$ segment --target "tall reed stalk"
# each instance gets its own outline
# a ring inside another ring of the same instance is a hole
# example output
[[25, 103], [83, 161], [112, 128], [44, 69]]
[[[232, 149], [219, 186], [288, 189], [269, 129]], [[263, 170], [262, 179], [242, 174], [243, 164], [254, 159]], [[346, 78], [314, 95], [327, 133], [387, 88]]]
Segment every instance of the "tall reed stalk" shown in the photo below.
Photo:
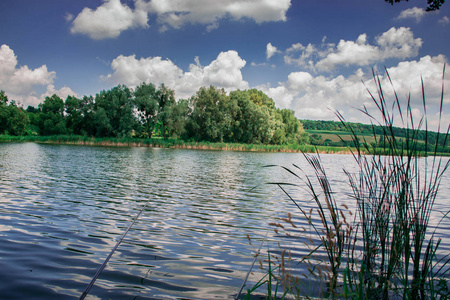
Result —
[[[373, 138], [381, 142], [372, 145], [359, 138], [341, 114], [337, 113], [338, 118], [352, 134], [353, 148], [349, 148], [357, 165], [357, 172], [343, 171], [348, 178], [351, 189], [351, 197], [356, 203], [356, 213], [352, 222], [347, 212], [339, 207], [319, 155], [304, 154], [307, 161], [316, 174], [313, 178], [306, 176], [297, 164], [291, 168], [282, 167], [301, 181], [297, 186], [306, 185], [316, 205], [317, 217], [321, 222], [314, 222], [313, 211], [306, 212], [285, 188], [287, 184], [276, 183], [295, 204], [303, 217], [307, 218], [312, 231], [322, 243], [299, 261], [313, 264], [327, 284], [327, 288], [322, 295], [333, 298], [370, 299], [389, 299], [395, 297], [406, 299], [449, 299], [450, 255], [439, 254], [438, 249], [442, 239], [435, 236], [436, 227], [430, 229], [430, 218], [443, 176], [449, 166], [450, 160], [437, 156], [437, 150], [442, 138], [445, 146], [449, 135], [449, 124], [446, 125], [446, 133], [438, 135], [437, 140], [423, 152], [423, 143], [430, 145], [424, 85], [422, 80], [422, 93], [423, 117], [419, 120], [414, 119], [410, 95], [404, 108], [395, 91], [392, 103], [388, 104], [379, 76], [374, 72], [373, 76], [377, 91], [375, 95], [368, 90], [380, 117], [376, 117], [365, 108], [360, 111], [368, 117], [372, 125]], [[399, 121], [406, 130], [406, 137], [402, 140], [395, 136], [394, 124]], [[440, 98], [439, 125], [443, 113], [444, 89], [443, 84]], [[324, 264], [314, 256], [322, 250], [326, 254], [327, 260]], [[376, 134], [375, 126], [379, 126], [384, 130], [381, 136]], [[425, 129], [425, 141], [419, 140], [419, 132]], [[291, 276], [288, 269], [279, 279]], [[392, 86], [391, 78], [386, 70], [386, 75]], [[292, 290], [292, 286], [285, 286], [287, 290]], [[449, 211], [443, 216], [448, 219]]]

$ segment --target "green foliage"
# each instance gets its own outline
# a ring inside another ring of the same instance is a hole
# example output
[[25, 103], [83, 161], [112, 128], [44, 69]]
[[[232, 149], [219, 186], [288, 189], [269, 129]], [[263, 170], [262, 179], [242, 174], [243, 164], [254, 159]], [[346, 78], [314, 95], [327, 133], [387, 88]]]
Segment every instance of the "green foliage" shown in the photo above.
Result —
[[51, 97], [46, 97], [43, 103], [39, 104], [39, 109], [40, 111], [38, 121], [39, 133], [42, 135], [49, 135], [66, 134], [67, 132], [66, 125], [64, 117], [64, 102], [61, 98], [56, 95], [52, 95]]
[[123, 85], [120, 85], [108, 91], [103, 91], [96, 95], [95, 100], [95, 108], [96, 112], [94, 115], [94, 120], [98, 127], [96, 134], [97, 136], [118, 137], [131, 137], [133, 128], [135, 125], [135, 119], [133, 113], [132, 100], [132, 93], [129, 88]]
[[166, 127], [168, 135], [173, 138], [182, 138], [186, 137], [186, 125], [188, 121], [189, 115], [189, 103], [187, 100], [181, 99], [171, 107], [171, 117], [167, 121]]
[[174, 92], [173, 90], [169, 89], [162, 83], [157, 92], [157, 95], [159, 106], [158, 116], [160, 124], [160, 132], [164, 139], [168, 138], [167, 137], [168, 125], [171, 121], [172, 116], [174, 107], [176, 103]]
[[9, 101], [4, 91], [0, 91], [0, 134], [8, 134], [17, 136], [25, 134], [25, 130], [29, 123], [29, 119], [27, 114], [25, 110], [21, 107], [17, 106], [14, 101]]
[[202, 87], [190, 100], [190, 104], [193, 108], [188, 123], [188, 135], [195, 140], [200, 141], [222, 142], [229, 136], [230, 132], [233, 112], [225, 92], [223, 89], [219, 89], [212, 86], [208, 88]]
[[144, 128], [145, 136], [151, 138], [158, 120], [158, 113], [159, 105], [156, 87], [152, 84], [143, 83], [138, 86], [134, 92], [134, 103], [136, 107], [138, 114], [140, 122]]
[[[273, 100], [261, 91], [255, 89], [231, 91], [228, 96], [224, 90], [212, 86], [200, 88], [195, 95], [188, 100], [175, 100], [174, 91], [162, 84], [158, 87], [151, 83], [142, 83], [133, 91], [122, 84], [106, 91], [102, 91], [94, 97], [85, 95], [81, 100], [71, 95], [64, 101], [56, 95], [47, 98], [37, 108], [29, 106], [26, 112], [27, 117], [23, 116], [23, 109], [19, 109], [12, 101], [8, 107], [8, 99], [3, 90], [0, 95], [3, 119], [8, 119], [8, 130], [5, 120], [0, 126], [0, 132], [23, 135], [23, 134], [58, 135], [63, 134], [102, 137], [124, 137], [147, 138], [157, 137], [182, 139], [188, 141], [197, 141], [273, 145], [300, 145], [311, 144], [316, 146], [337, 147], [353, 146], [353, 142], [346, 138], [339, 139], [331, 134], [337, 132], [343, 136], [350, 136], [350, 132], [339, 122], [325, 121], [298, 120], [292, 110], [276, 108]], [[351, 125], [355, 133], [366, 136], [376, 132], [378, 138], [365, 140], [363, 136], [360, 141], [369, 143], [372, 147], [384, 149], [385, 145], [382, 135], [383, 131], [381, 127], [355, 123]], [[449, 141], [442, 138], [442, 134], [420, 130], [416, 135], [423, 141], [427, 136], [428, 144], [424, 143], [418, 145], [423, 151], [432, 149], [434, 140], [438, 143], [438, 153], [450, 152]], [[394, 135], [405, 138], [406, 133], [405, 129], [393, 127]], [[314, 133], [309, 136], [305, 129]], [[328, 132], [322, 136], [324, 130]]]
[[82, 100], [76, 98], [72, 96], [67, 96], [65, 103], [65, 117], [67, 129], [67, 132], [70, 134], [80, 135], [82, 131], [84, 120], [81, 108], [83, 103]]
[[[434, 11], [439, 10], [441, 6], [445, 3], [445, 0], [427, 0], [428, 7], [427, 5], [426, 11]], [[409, 1], [407, 0], [385, 0], [385, 2], [387, 2], [391, 4], [392, 6], [394, 3], [398, 3], [402, 1]]]
[[8, 98], [4, 91], [2, 90], [0, 90], [0, 107], [2, 106], [6, 106], [8, 102]]

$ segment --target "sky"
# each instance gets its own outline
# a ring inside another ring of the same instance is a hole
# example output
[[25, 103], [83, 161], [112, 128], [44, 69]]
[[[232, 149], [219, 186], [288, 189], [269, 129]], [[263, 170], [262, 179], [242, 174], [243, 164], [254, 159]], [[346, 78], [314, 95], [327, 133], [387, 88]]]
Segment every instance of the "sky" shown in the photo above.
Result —
[[[370, 112], [375, 107], [368, 92], [377, 93], [373, 80], [373, 70], [379, 77], [389, 104], [393, 99], [395, 90], [404, 108], [410, 96], [413, 116], [420, 118], [423, 114], [421, 79], [424, 83], [428, 124], [437, 127], [442, 84], [450, 90], [450, 67], [447, 66], [443, 81], [443, 69], [450, 56], [450, 4], [444, 4], [439, 12], [425, 12], [426, 0], [412, 0], [391, 5], [382, 0], [326, 0], [316, 1], [294, 0], [63, 0], [0, 0], [0, 89], [23, 106], [36, 106], [48, 96], [56, 94], [64, 99], [69, 95], [80, 97], [93, 95], [121, 84], [134, 88], [143, 82], [158, 85], [162, 83], [174, 90], [177, 99], [189, 99], [200, 87], [213, 85], [228, 91], [256, 88], [263, 91], [275, 101], [277, 107], [292, 109], [299, 119], [336, 120], [335, 112], [339, 112], [349, 121], [368, 123], [368, 118], [358, 110], [365, 106]], [[441, 125], [446, 129], [450, 121], [450, 92], [444, 95], [444, 105]], [[385, 70], [389, 73], [392, 83], [388, 80]]]

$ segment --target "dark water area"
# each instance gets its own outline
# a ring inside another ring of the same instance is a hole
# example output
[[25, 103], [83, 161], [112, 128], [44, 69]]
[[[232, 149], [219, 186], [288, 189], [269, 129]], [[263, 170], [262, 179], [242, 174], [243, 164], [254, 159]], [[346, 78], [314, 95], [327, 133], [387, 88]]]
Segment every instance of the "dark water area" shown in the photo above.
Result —
[[[293, 177], [281, 168], [265, 167], [273, 164], [289, 166], [293, 163], [307, 167], [303, 154], [283, 153], [261, 153], [125, 147], [99, 147], [12, 143], [0, 145], [0, 299], [78, 299], [118, 240], [141, 209], [147, 204], [140, 217], [128, 233], [89, 293], [87, 299], [231, 299], [236, 295], [251, 264], [256, 248], [268, 232], [268, 238], [263, 247], [263, 253], [270, 249], [279, 249], [280, 238], [268, 224], [290, 213], [297, 214], [294, 221], [301, 225], [303, 221], [295, 207], [277, 187], [266, 183], [293, 181]], [[348, 181], [341, 169], [355, 168], [353, 158], [347, 155], [321, 155], [336, 194], [350, 206]], [[448, 173], [443, 181], [432, 219], [434, 225], [442, 219], [442, 212], [450, 210]], [[450, 252], [449, 225], [448, 218], [438, 229], [438, 235], [443, 238], [441, 251]], [[304, 199], [304, 207], [312, 206], [308, 192], [302, 187], [291, 187], [289, 191], [299, 199]], [[250, 278], [250, 284], [258, 280], [263, 274], [256, 265]], [[305, 253], [300, 242], [288, 241], [297, 249], [298, 255]], [[252, 238], [252, 246], [248, 242], [247, 235]]]

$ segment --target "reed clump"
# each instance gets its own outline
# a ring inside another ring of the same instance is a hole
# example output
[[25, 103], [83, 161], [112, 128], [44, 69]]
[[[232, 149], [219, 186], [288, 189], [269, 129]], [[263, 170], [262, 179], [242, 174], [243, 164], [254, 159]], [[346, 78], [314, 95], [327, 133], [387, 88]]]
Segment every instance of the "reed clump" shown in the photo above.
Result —
[[[293, 237], [291, 229], [296, 226], [290, 215], [278, 223], [272, 223], [276, 231], [302, 241], [308, 250], [308, 255], [295, 256], [295, 250], [283, 248], [270, 260], [278, 262], [278, 272], [276, 277], [271, 270], [271, 274], [291, 297], [298, 298], [308, 296], [308, 291], [315, 297], [355, 299], [449, 299], [450, 255], [438, 251], [443, 238], [436, 236], [436, 229], [441, 223], [430, 225], [430, 218], [442, 179], [449, 165], [449, 159], [436, 156], [440, 140], [434, 141], [433, 151], [424, 150], [417, 136], [420, 130], [428, 131], [424, 85], [422, 80], [423, 117], [419, 120], [413, 118], [411, 98], [407, 98], [407, 105], [403, 108], [395, 92], [392, 103], [387, 103], [379, 76], [374, 73], [374, 81], [377, 87], [377, 97], [369, 91], [380, 117], [376, 118], [365, 108], [360, 111], [371, 120], [374, 138], [382, 141], [383, 147], [374, 147], [357, 136], [341, 114], [336, 115], [351, 133], [355, 148], [349, 149], [357, 166], [357, 172], [343, 171], [348, 179], [351, 191], [348, 198], [354, 209], [337, 200], [319, 155], [303, 154], [315, 175], [310, 177], [298, 166], [282, 167], [300, 183], [275, 183], [298, 208], [299, 215], [307, 220], [310, 228], [296, 228], [295, 232], [302, 233]], [[316, 207], [306, 210], [289, 192], [289, 186], [306, 187]], [[394, 134], [394, 123], [398, 117], [408, 135], [400, 141]], [[444, 92], [442, 87], [440, 104], [439, 123], [443, 112]], [[307, 270], [307, 274], [297, 274], [296, 269], [300, 263]], [[445, 144], [449, 135], [448, 123], [442, 135]], [[383, 127], [382, 137], [375, 134], [375, 125]], [[316, 291], [307, 290], [311, 282], [316, 282]], [[443, 212], [443, 218], [449, 218], [449, 212]], [[426, 135], [425, 144], [430, 143]], [[320, 241], [317, 246], [314, 241]], [[386, 75], [390, 82], [387, 70]]]

